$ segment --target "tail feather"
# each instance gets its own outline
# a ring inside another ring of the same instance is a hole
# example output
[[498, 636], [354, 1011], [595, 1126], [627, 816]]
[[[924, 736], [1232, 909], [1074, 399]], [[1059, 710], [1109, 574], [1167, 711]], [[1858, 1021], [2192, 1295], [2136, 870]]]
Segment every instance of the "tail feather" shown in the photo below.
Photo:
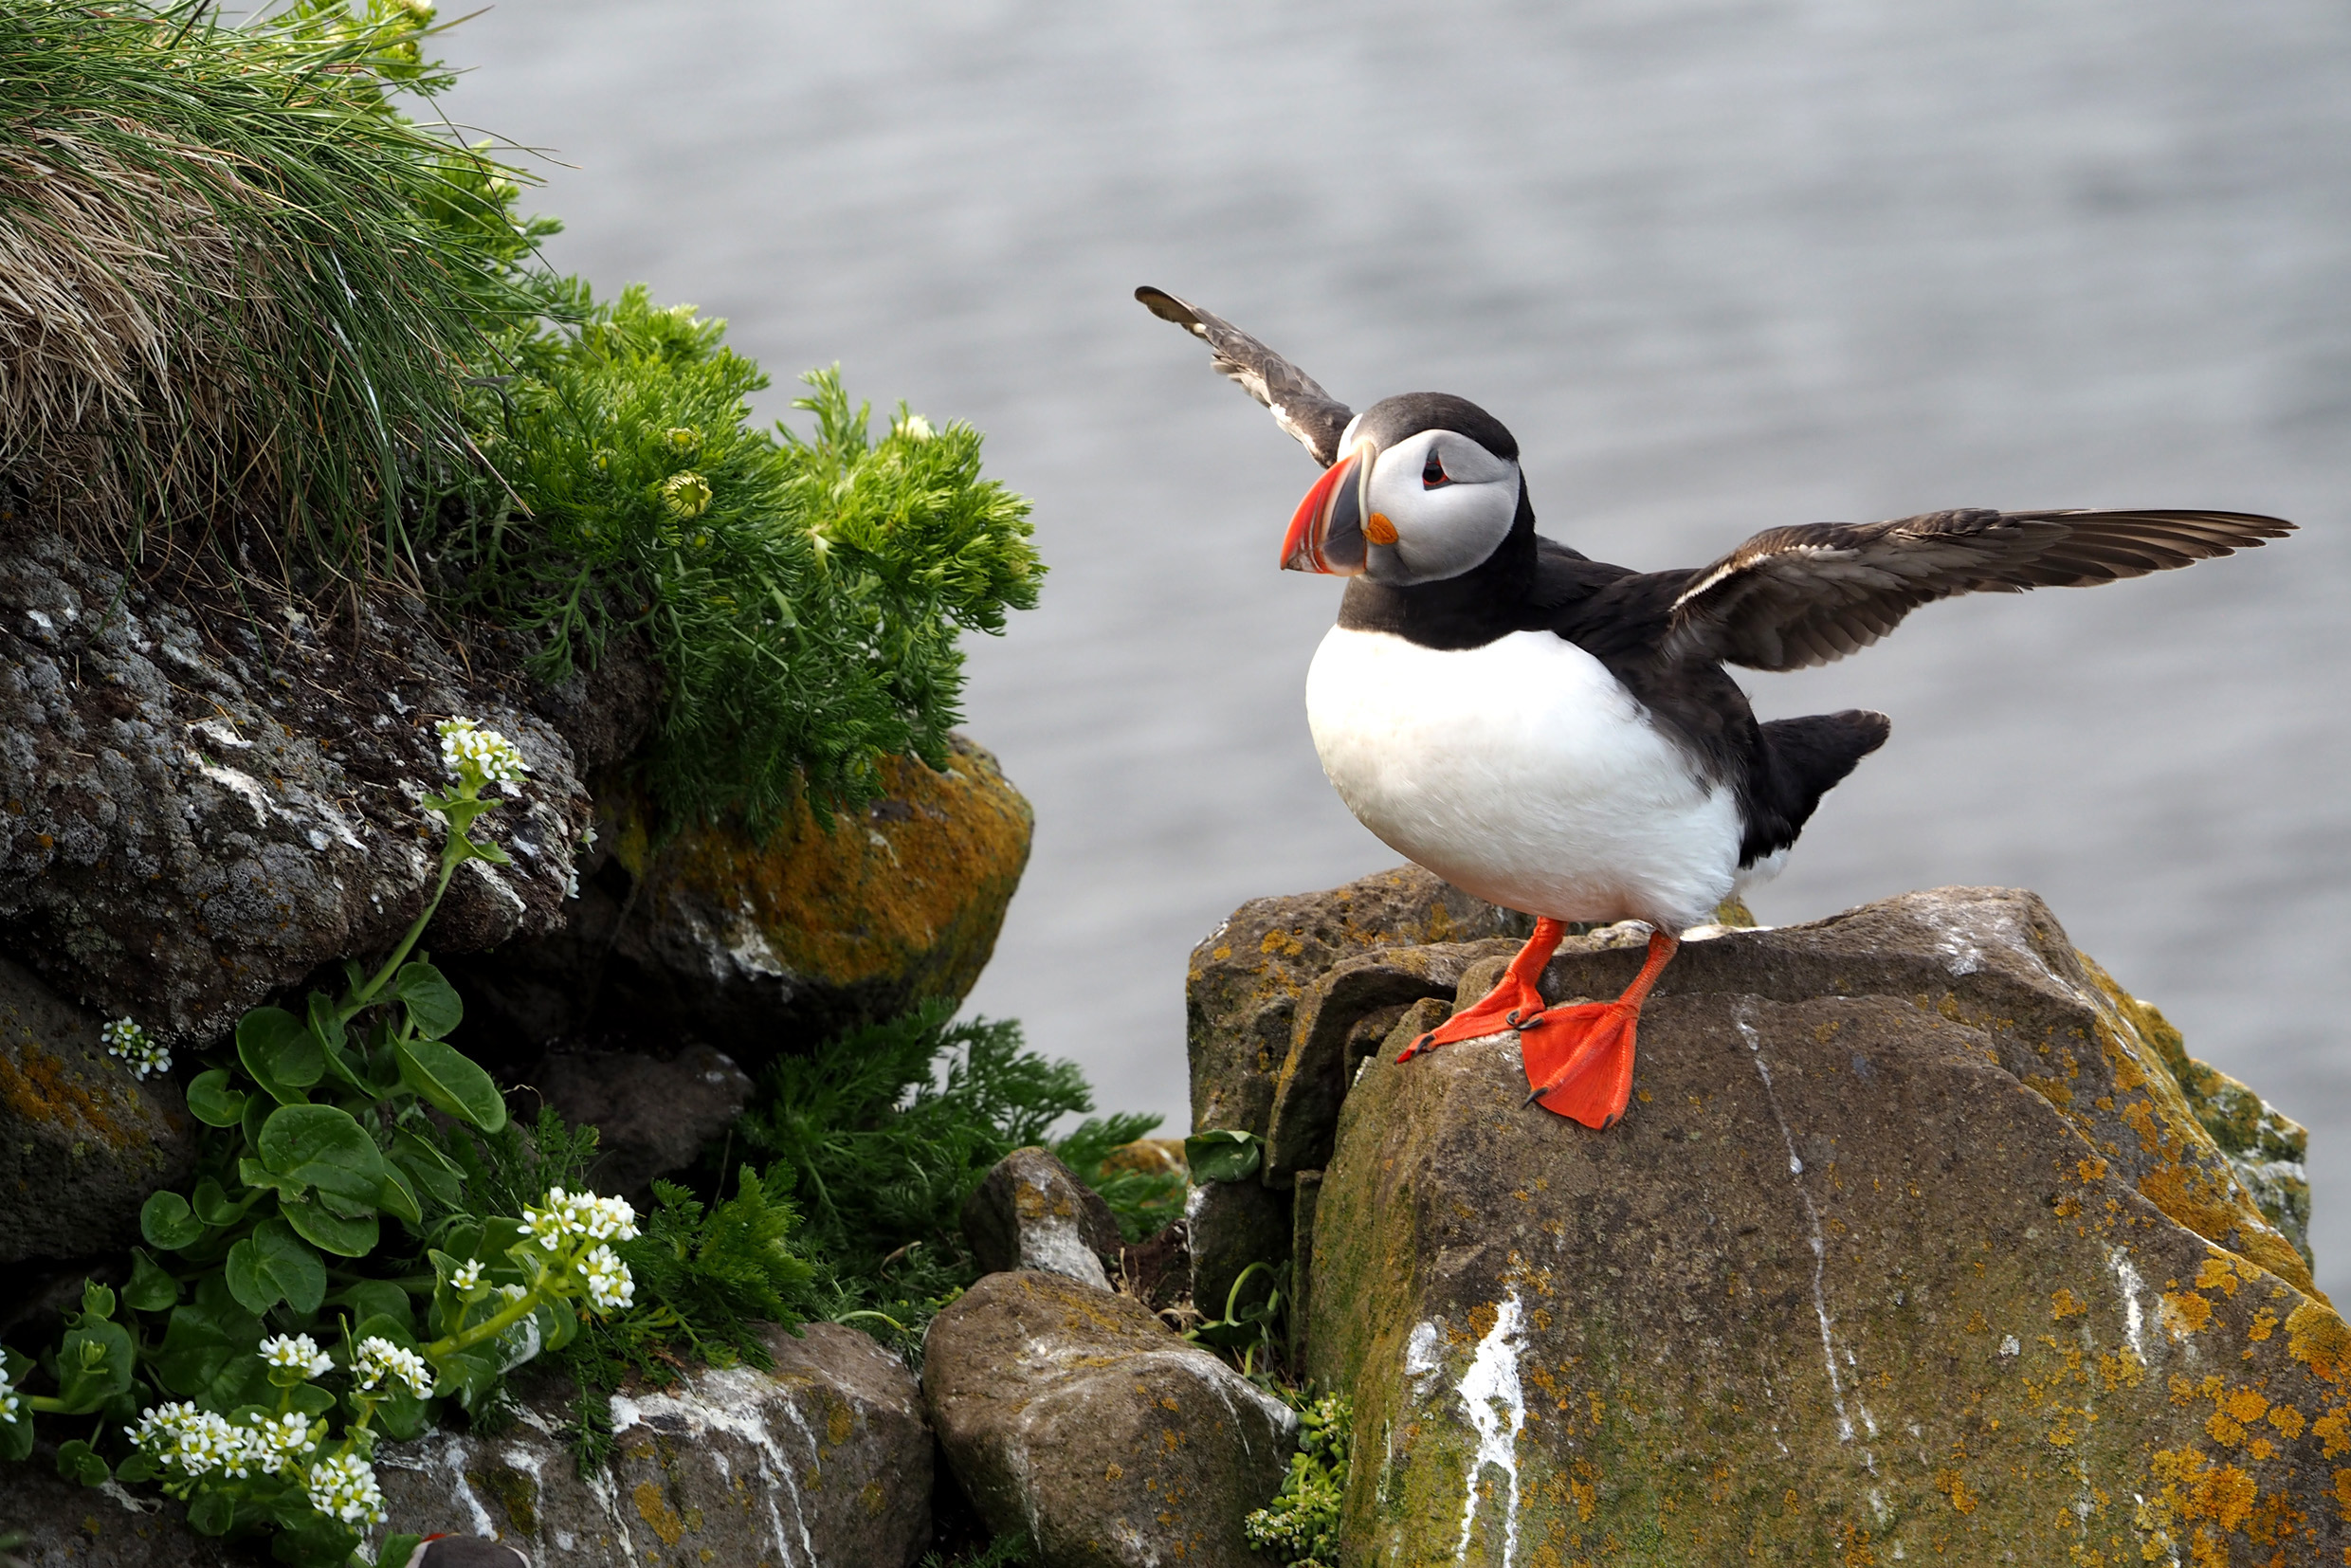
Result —
[[1846, 710], [1838, 713], [1773, 720], [1761, 724], [1761, 764], [1751, 782], [1747, 831], [1741, 848], [1741, 866], [1749, 866], [1793, 844], [1823, 795], [1850, 774], [1862, 758], [1884, 744], [1890, 733], [1890, 720], [1883, 714], [1867, 710]]

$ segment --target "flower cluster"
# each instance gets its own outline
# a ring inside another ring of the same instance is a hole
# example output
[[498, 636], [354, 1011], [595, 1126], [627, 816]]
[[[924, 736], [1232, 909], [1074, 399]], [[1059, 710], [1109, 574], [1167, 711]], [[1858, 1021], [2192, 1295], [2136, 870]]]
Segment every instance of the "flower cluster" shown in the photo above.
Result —
[[306, 1378], [314, 1378], [333, 1369], [333, 1359], [320, 1350], [308, 1334], [280, 1335], [264, 1340], [259, 1348], [262, 1358], [272, 1367], [297, 1369]]
[[380, 1489], [370, 1465], [356, 1454], [347, 1453], [319, 1461], [309, 1468], [306, 1489], [310, 1503], [319, 1512], [348, 1524], [368, 1525], [383, 1522], [387, 1517]]
[[184, 1400], [147, 1409], [137, 1426], [123, 1429], [133, 1443], [168, 1469], [175, 1468], [190, 1479], [216, 1471], [240, 1480], [257, 1469], [271, 1474], [297, 1473], [324, 1433], [312, 1431], [308, 1415], [297, 1411], [277, 1414], [249, 1414], [239, 1425]]
[[101, 1038], [109, 1053], [125, 1061], [138, 1079], [170, 1071], [173, 1060], [169, 1049], [155, 1042], [141, 1026], [127, 1016], [105, 1023], [101, 1029]]
[[559, 1187], [549, 1190], [544, 1208], [525, 1207], [525, 1227], [546, 1250], [555, 1251], [566, 1239], [580, 1238], [596, 1241], [634, 1239], [638, 1234], [633, 1207], [624, 1199], [587, 1193], [571, 1194]]
[[453, 1273], [450, 1280], [451, 1287], [461, 1293], [471, 1292], [479, 1286], [483, 1266], [480, 1259], [468, 1260]]
[[441, 741], [443, 767], [454, 780], [478, 790], [490, 782], [507, 784], [509, 793], [519, 793], [519, 783], [528, 767], [519, 748], [500, 732], [479, 727], [470, 720], [460, 717], [440, 721], [436, 726]]
[[570, 1262], [592, 1305], [601, 1312], [628, 1307], [633, 1300], [633, 1280], [628, 1267], [605, 1242], [632, 1239], [639, 1234], [633, 1208], [624, 1199], [587, 1193], [571, 1194], [558, 1187], [549, 1192], [544, 1206], [524, 1208], [524, 1227], [545, 1251], [574, 1249]]
[[619, 1260], [609, 1246], [600, 1245], [581, 1260], [579, 1267], [591, 1302], [600, 1311], [611, 1311], [628, 1307], [633, 1300], [633, 1280], [626, 1265]]
[[430, 1396], [435, 1380], [422, 1356], [380, 1337], [370, 1337], [360, 1342], [351, 1370], [361, 1391], [373, 1391], [389, 1377], [400, 1381], [419, 1399]]
[[5, 1358], [0, 1357], [0, 1420], [13, 1425], [19, 1418], [20, 1398], [7, 1369]]

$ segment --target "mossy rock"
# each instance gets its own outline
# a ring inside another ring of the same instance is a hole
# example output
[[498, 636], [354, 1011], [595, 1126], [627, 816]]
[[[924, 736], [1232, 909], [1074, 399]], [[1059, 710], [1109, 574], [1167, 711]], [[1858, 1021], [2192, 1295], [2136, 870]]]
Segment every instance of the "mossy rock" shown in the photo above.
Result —
[[944, 772], [902, 756], [883, 760], [884, 795], [824, 824], [804, 805], [764, 840], [737, 824], [690, 826], [664, 840], [642, 794], [615, 784], [598, 795], [600, 842], [568, 930], [451, 969], [475, 1018], [491, 1026], [468, 1048], [541, 1045], [556, 1038], [665, 1051], [686, 1037], [720, 1047], [749, 1067], [932, 1000], [959, 1001], [973, 987], [991, 954], [1031, 847], [1033, 812], [988, 752], [957, 734]]
[[[2336, 1476], [2351, 1472], [2351, 1332], [2310, 1285], [2304, 1261], [2246, 1194], [2138, 1020], [2030, 894], [1944, 888], [1781, 932], [1733, 932], [1686, 948], [1644, 1014], [1631, 1112], [1602, 1134], [1527, 1106], [1518, 1049], [1510, 1035], [1449, 1047], [1405, 1065], [1375, 1052], [1346, 1100], [1313, 1215], [1306, 1371], [1355, 1398], [1356, 1449], [1345, 1522], [1345, 1561], [1681, 1564], [1927, 1560], [2079, 1563], [2334, 1560], [2351, 1538]], [[1551, 999], [1614, 994], [1638, 954], [1576, 942], [1545, 977]], [[1391, 1048], [1445, 1012], [1424, 1003], [1397, 1023]], [[1491, 980], [1489, 965], [1464, 975], [1464, 998]]]
[[[185, 1186], [194, 1170], [197, 1134], [179, 1089], [168, 1077], [141, 1080], [103, 1048], [99, 1017], [60, 998], [24, 966], [0, 957], [0, 1264], [33, 1258], [79, 1258], [126, 1246], [137, 1237], [139, 1207], [158, 1188]], [[0, 1286], [0, 1304], [13, 1294]]]
[[[1465, 894], [1417, 866], [1407, 865], [1321, 892], [1253, 900], [1240, 906], [1194, 949], [1187, 976], [1187, 1035], [1194, 1129], [1232, 1129], [1267, 1136], [1301, 1000], [1318, 978], [1341, 961], [1385, 949], [1528, 936], [1533, 921]], [[1424, 994], [1405, 985], [1375, 1005], [1392, 1005]]]

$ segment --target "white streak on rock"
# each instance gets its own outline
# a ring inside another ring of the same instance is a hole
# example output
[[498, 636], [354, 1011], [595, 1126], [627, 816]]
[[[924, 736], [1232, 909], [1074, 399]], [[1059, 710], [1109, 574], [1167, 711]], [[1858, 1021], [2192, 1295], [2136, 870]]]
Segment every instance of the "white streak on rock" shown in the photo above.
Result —
[[2143, 1337], [2143, 1314], [2139, 1296], [2144, 1287], [2142, 1279], [2132, 1265], [2123, 1249], [2118, 1247], [2110, 1247], [2106, 1249], [2109, 1264], [2123, 1298], [2125, 1337], [2132, 1350], [2143, 1362], [2145, 1358]]
[[1488, 1464], [1501, 1468], [1507, 1478], [1503, 1568], [1510, 1568], [1517, 1547], [1518, 1472], [1515, 1443], [1526, 1418], [1518, 1360], [1522, 1314], [1520, 1300], [1515, 1289], [1499, 1307], [1493, 1326], [1480, 1342], [1459, 1382], [1458, 1393], [1480, 1440], [1466, 1480], [1462, 1531], [1455, 1559], [1466, 1560], [1477, 1508], [1480, 1478]]
[[1743, 1016], [1736, 1020], [1782, 1135], [1791, 1171], [1811, 1229], [1810, 1242], [1814, 1260], [1812, 1285], [1832, 1403], [1837, 1418], [1840, 1441], [1850, 1442], [1854, 1437], [1854, 1430], [1846, 1409], [1832, 1326], [1825, 1300], [1825, 1236], [1816, 1208], [1800, 1177], [1802, 1167], [1795, 1147], [1792, 1131], [1781, 1109], [1767, 1067], [1761, 1055], [1759, 1036]]

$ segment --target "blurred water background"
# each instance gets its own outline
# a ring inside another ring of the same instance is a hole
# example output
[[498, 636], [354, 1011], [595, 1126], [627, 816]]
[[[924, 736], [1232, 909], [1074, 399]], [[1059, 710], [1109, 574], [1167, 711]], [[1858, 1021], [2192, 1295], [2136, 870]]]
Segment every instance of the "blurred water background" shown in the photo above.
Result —
[[1700, 564], [1762, 526], [1965, 506], [2205, 506], [2280, 513], [2305, 530], [2277, 546], [2150, 581], [1929, 607], [1879, 647], [1825, 670], [1746, 681], [1764, 717], [1866, 704], [1894, 716], [1893, 741], [1829, 797], [1759, 915], [1785, 924], [1915, 886], [1996, 883], [2038, 889], [2080, 944], [2183, 1027], [2191, 1048], [2310, 1126], [2320, 1280], [2351, 1287], [2351, 15], [2332, 0], [1592, 0], [1572, 4], [781, 4], [775, 0], [505, 0], [447, 40], [473, 73], [449, 101], [456, 116], [558, 157], [535, 206], [568, 223], [551, 256], [611, 293], [630, 280], [732, 321], [731, 340], [779, 376], [762, 411], [783, 417], [799, 369], [841, 360], [853, 393], [983, 428], [991, 471], [1031, 498], [1049, 576], [1043, 608], [972, 649], [969, 726], [1036, 804], [1036, 854], [974, 1008], [1025, 1020], [1033, 1045], [1084, 1063], [1106, 1104], [1185, 1118], [1182, 988], [1188, 949], [1243, 899], [1331, 884], [1394, 864], [1321, 780], [1302, 717], [1302, 679], [1339, 587], [1273, 570], [1278, 538], [1314, 466], [1182, 337], [1130, 301], [1143, 282], [1193, 298], [1264, 337], [1358, 407], [1400, 390], [1445, 389], [1482, 402], [1518, 433], [1543, 530], [1598, 557], [1647, 568]]

